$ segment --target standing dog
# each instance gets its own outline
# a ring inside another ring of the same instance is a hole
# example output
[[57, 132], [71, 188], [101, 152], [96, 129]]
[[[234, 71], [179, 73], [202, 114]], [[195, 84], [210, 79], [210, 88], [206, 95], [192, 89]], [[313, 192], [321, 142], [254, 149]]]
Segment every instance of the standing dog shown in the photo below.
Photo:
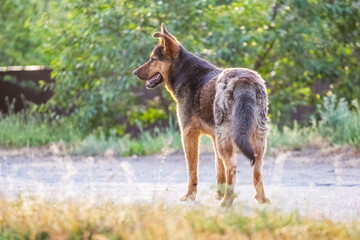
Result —
[[174, 36], [170, 34], [162, 23], [160, 32], [155, 33], [153, 37], [159, 39], [159, 43], [151, 53], [150, 60], [133, 72], [139, 79], [146, 80], [146, 88], [155, 88], [163, 82], [177, 104], [177, 115], [187, 164], [188, 176], [188, 186], [186, 194], [179, 200], [195, 200], [197, 192], [198, 178], [199, 139], [200, 135], [205, 134], [211, 137], [214, 145], [216, 161], [216, 170], [217, 190], [214, 198], [221, 200], [220, 205], [231, 205], [235, 197], [234, 188], [236, 181], [236, 161], [235, 146], [250, 160], [253, 170], [253, 183], [256, 190], [255, 199], [260, 203], [266, 203], [270, 200], [265, 196], [262, 177], [262, 162], [266, 148], [268, 99], [265, 82], [257, 72], [243, 68], [237, 68], [221, 69], [187, 51], [177, 40]]

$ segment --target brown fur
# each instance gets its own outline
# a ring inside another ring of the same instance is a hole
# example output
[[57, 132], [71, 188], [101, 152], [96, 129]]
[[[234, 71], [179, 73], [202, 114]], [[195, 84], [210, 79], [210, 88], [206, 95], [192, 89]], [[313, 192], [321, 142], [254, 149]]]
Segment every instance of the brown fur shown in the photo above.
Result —
[[135, 73], [139, 78], [145, 80], [156, 74], [160, 73], [167, 88], [177, 103], [177, 115], [186, 159], [188, 174], [188, 188], [186, 194], [180, 200], [196, 199], [198, 179], [199, 137], [204, 133], [212, 138], [215, 151], [217, 191], [215, 197], [221, 199], [221, 205], [230, 205], [235, 197], [234, 188], [236, 181], [236, 157], [235, 150], [237, 146], [250, 159], [254, 156], [253, 180], [256, 191], [255, 199], [260, 203], [270, 202], [265, 196], [261, 171], [263, 158], [266, 148], [267, 120], [267, 107], [268, 103], [265, 83], [259, 74], [254, 71], [242, 68], [220, 69], [186, 51], [176, 39], [176, 38], [167, 31], [163, 24], [160, 33], [155, 33], [154, 37], [159, 39], [159, 45], [152, 51], [151, 60], [137, 69]]
[[216, 87], [216, 78], [210, 80], [203, 88], [201, 91], [200, 98], [199, 103], [200, 101], [200, 106], [198, 115], [202, 120], [210, 125], [214, 125], [213, 102], [214, 104], [214, 102], [216, 91], [215, 85]]

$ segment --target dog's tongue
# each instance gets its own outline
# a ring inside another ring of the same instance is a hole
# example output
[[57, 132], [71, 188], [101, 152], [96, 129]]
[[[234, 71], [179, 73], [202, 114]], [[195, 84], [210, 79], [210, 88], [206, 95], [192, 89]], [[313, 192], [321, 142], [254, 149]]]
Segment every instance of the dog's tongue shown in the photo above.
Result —
[[160, 74], [157, 74], [155, 75], [151, 78], [147, 80], [145, 85], [147, 86], [145, 87], [152, 87], [155, 83], [156, 85], [156, 83], [160, 78]]
[[145, 85], [147, 86], [151, 85], [151, 84], [154, 79], [152, 78], [148, 80], [147, 80]]

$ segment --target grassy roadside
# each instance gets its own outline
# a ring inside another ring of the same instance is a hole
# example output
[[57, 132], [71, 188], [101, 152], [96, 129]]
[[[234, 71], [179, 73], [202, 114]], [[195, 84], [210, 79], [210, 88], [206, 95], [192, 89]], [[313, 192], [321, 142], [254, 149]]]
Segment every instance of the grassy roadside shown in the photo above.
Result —
[[99, 239], [103, 240], [108, 239], [204, 239], [344, 239], [357, 239], [360, 234], [360, 221], [352, 221], [335, 223], [326, 219], [318, 219], [310, 217], [302, 217], [297, 213], [282, 213], [272, 210], [268, 210], [261, 208], [252, 209], [250, 213], [244, 214], [242, 206], [238, 205], [228, 209], [205, 206], [192, 206], [180, 204], [175, 205], [157, 204], [148, 205], [103, 203], [96, 205], [86, 202], [48, 202], [40, 200], [10, 200], [0, 199], [0, 239]]
[[107, 139], [103, 136], [97, 137], [93, 135], [86, 137], [83, 141], [73, 144], [71, 152], [72, 154], [85, 155], [102, 155], [106, 153], [110, 153], [116, 156], [148, 155], [152, 155], [154, 154], [168, 151], [181, 149], [182, 147], [181, 139], [178, 130], [172, 128], [168, 128], [163, 131], [155, 130], [152, 134], [149, 132], [144, 132], [140, 137], [135, 139], [130, 137], [130, 135], [119, 137], [112, 135]]
[[[0, 146], [16, 148], [23, 147], [41, 146], [53, 143], [65, 142], [68, 153], [75, 155], [100, 155], [109, 154], [117, 156], [148, 155], [172, 151], [181, 150], [182, 146], [180, 134], [178, 130], [174, 128], [168, 128], [161, 131], [157, 129], [152, 133], [148, 132], [143, 132], [139, 138], [131, 138], [129, 134], [119, 137], [112, 133], [110, 137], [90, 135], [83, 139], [81, 137], [81, 133], [70, 123], [57, 123], [35, 114], [29, 114], [19, 113], [6, 116], [0, 115]], [[280, 131], [275, 125], [270, 125], [269, 137], [268, 145], [269, 149], [278, 149], [287, 150], [300, 149], [307, 146], [311, 140], [309, 134], [314, 135], [310, 128], [302, 129], [296, 125], [291, 129], [286, 127]], [[201, 140], [201, 144], [207, 149], [212, 149], [212, 143], [210, 139], [204, 136]]]
[[40, 146], [48, 144], [52, 142], [58, 142], [61, 140], [67, 142], [75, 142], [80, 141], [80, 133], [75, 126], [69, 123], [59, 123], [54, 121], [50, 121], [48, 117], [34, 113], [30, 113], [25, 111], [14, 114], [4, 115], [0, 113], [0, 146], [5, 147], [14, 147], [16, 148], [28, 146]]
[[[107, 139], [103, 136], [97, 137], [93, 135], [89, 135], [84, 139], [81, 138], [81, 134], [73, 124], [68, 122], [55, 122], [37, 114], [21, 113], [4, 116], [0, 114], [0, 146], [5, 147], [41, 146], [54, 142], [64, 141], [71, 154], [90, 155], [102, 155], [106, 153], [110, 153], [116, 156], [147, 155], [182, 149], [181, 139], [179, 132], [175, 127], [171, 127], [162, 131], [155, 129], [152, 133], [148, 132], [143, 132], [140, 137], [135, 139], [127, 135], [120, 137], [113, 134]], [[276, 125], [270, 124], [270, 129], [268, 139], [268, 154], [276, 150], [298, 150], [320, 142], [325, 142], [360, 147], [360, 112], [358, 103], [355, 100], [350, 106], [343, 100], [338, 100], [333, 96], [324, 99], [323, 107], [319, 108], [320, 122], [313, 121], [312, 127], [301, 127], [295, 123], [292, 128], [286, 127], [279, 129]], [[209, 148], [213, 145], [207, 137], [202, 138], [202, 144]]]

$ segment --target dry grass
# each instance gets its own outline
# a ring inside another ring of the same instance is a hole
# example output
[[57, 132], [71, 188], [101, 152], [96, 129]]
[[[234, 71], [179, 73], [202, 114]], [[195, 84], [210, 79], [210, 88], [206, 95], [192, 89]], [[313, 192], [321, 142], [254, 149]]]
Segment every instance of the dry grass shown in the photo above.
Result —
[[202, 206], [189, 206], [188, 204], [170, 205], [161, 204], [153, 205], [146, 204], [142, 205], [129, 204], [99, 203], [98, 205], [84, 202], [48, 202], [40, 200], [9, 200], [1, 199], [0, 204], [0, 239], [137, 239], [141, 240], [148, 239], [207, 239], [330, 239], [357, 239], [360, 235], [360, 221], [337, 223], [325, 219], [305, 218], [295, 213], [287, 214], [261, 209], [254, 209], [251, 213], [243, 214], [241, 206], [236, 206], [229, 209], [225, 209]]

